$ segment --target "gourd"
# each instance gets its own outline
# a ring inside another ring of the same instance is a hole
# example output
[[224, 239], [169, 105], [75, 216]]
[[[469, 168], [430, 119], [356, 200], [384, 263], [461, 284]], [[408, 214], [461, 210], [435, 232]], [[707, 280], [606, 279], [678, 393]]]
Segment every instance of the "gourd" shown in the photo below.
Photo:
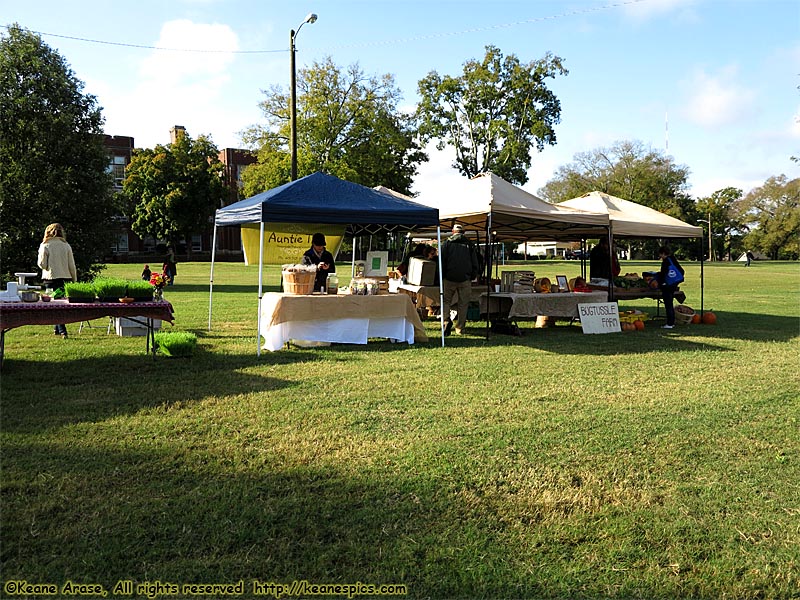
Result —
[[644, 330], [645, 326], [643, 321], [641, 320], [636, 320], [633, 324], [636, 330]]
[[703, 314], [702, 319], [702, 323], [711, 325], [716, 324], [717, 320], [715, 313], [708, 311]]
[[700, 313], [695, 313], [692, 318], [691, 323], [693, 324], [697, 324], [701, 323], [701, 318], [699, 314]]

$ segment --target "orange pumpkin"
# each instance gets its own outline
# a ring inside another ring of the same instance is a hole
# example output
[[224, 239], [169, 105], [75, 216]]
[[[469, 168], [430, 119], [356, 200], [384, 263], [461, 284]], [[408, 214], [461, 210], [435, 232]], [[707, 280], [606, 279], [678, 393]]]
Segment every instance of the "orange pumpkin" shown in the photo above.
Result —
[[702, 323], [711, 325], [716, 324], [717, 320], [715, 313], [708, 311], [703, 314], [702, 319]]
[[636, 330], [644, 330], [645, 326], [644, 322], [641, 320], [637, 320], [633, 323]]
[[699, 314], [700, 313], [695, 313], [692, 318], [691, 321], [692, 324], [697, 324], [701, 323], [701, 318]]
[[659, 286], [659, 282], [657, 278], [654, 277], [650, 279], [649, 283], [649, 287], [653, 289], [657, 289]]

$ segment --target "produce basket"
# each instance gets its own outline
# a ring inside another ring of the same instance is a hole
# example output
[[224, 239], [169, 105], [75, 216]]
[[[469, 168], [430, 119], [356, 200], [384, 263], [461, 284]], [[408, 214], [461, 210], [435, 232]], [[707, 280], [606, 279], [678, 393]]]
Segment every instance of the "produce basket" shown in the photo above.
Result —
[[316, 266], [310, 267], [303, 265], [283, 265], [282, 272], [283, 289], [286, 294], [295, 295], [307, 295], [313, 293], [316, 274]]
[[686, 305], [679, 305], [675, 307], [675, 320], [676, 324], [682, 325], [686, 325], [690, 324], [696, 312], [690, 307]]

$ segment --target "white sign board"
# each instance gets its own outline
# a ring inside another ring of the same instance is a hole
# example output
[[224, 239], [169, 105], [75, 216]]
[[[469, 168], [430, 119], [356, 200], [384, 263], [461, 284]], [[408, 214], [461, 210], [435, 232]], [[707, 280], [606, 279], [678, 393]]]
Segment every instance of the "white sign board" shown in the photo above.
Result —
[[584, 334], [601, 334], [617, 332], [621, 331], [618, 307], [617, 302], [609, 302], [609, 303], [581, 304], [577, 305], [579, 316]]

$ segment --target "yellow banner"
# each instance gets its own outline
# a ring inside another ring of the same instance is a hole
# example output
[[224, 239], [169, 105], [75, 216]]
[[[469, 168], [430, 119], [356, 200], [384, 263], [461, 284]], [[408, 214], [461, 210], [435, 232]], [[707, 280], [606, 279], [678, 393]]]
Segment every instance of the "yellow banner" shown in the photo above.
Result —
[[[296, 264], [302, 262], [302, 256], [311, 246], [311, 241], [313, 234], [319, 232], [325, 235], [327, 244], [326, 249], [336, 258], [344, 236], [345, 226], [301, 223], [286, 223], [274, 224], [266, 223], [264, 233], [264, 264]], [[241, 225], [241, 235], [245, 261], [245, 265], [258, 264], [259, 256], [259, 244], [260, 224], [255, 224]]]

